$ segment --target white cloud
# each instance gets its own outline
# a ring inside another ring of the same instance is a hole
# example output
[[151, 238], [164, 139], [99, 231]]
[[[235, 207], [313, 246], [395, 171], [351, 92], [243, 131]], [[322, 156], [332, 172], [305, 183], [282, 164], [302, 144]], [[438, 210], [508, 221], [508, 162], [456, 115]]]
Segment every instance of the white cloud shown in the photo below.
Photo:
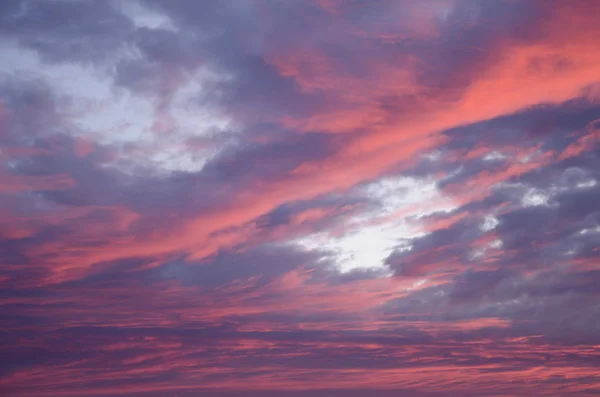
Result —
[[485, 232], [490, 231], [494, 229], [498, 226], [499, 222], [497, 218], [495, 216], [491, 215], [487, 215], [484, 220], [483, 224], [480, 226], [481, 230]]
[[[198, 171], [219, 152], [222, 147], [191, 147], [185, 143], [191, 138], [207, 138], [229, 126], [229, 120], [212, 110], [199, 106], [193, 99], [199, 95], [206, 79], [225, 78], [201, 69], [189, 76], [174, 93], [171, 103], [162, 111], [174, 124], [168, 134], [160, 134], [153, 130], [153, 126], [158, 117], [157, 106], [153, 98], [114, 85], [110, 71], [117, 61], [137, 56], [136, 51], [129, 49], [115, 55], [111, 63], [93, 66], [77, 63], [45, 64], [35, 51], [18, 47], [14, 42], [0, 40], [0, 49], [6, 62], [0, 63], [0, 79], [12, 79], [17, 78], [33, 81], [42, 81], [50, 87], [56, 97], [56, 107], [66, 123], [61, 132], [86, 139], [100, 145], [111, 146], [116, 156], [113, 165], [128, 170], [140, 166], [155, 173], [168, 173], [174, 171]], [[134, 146], [134, 151], [127, 146]]]
[[523, 197], [522, 200], [522, 205], [526, 207], [537, 206], [547, 206], [549, 201], [549, 195], [544, 192], [538, 189], [529, 189]]
[[129, 17], [137, 28], [161, 29], [165, 30], [176, 31], [177, 29], [170, 18], [166, 15], [160, 13], [145, 6], [138, 1], [119, 1], [117, 4], [122, 12], [128, 17]]
[[360, 193], [379, 203], [377, 208], [357, 215], [350, 219], [342, 226], [345, 231], [342, 235], [335, 235], [329, 231], [312, 234], [295, 241], [306, 249], [323, 251], [330, 254], [326, 257], [333, 261], [341, 273], [362, 268], [385, 268], [385, 259], [405, 240], [422, 235], [418, 222], [409, 222], [408, 218], [419, 218], [435, 212], [451, 210], [455, 205], [439, 191], [433, 181], [400, 177], [398, 178], [386, 178], [369, 184], [359, 189]]
[[493, 151], [485, 155], [483, 158], [484, 161], [488, 161], [503, 160], [507, 158], [507, 156], [506, 155], [502, 153], [497, 151]]

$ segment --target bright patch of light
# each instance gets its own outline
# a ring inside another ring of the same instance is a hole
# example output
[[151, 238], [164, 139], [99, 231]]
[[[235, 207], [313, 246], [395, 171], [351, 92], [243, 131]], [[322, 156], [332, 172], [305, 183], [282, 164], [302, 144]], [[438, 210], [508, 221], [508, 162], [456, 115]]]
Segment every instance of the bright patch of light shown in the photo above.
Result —
[[386, 269], [385, 259], [401, 245], [403, 241], [423, 234], [418, 224], [407, 222], [408, 217], [419, 218], [436, 212], [452, 210], [454, 203], [438, 190], [434, 181], [419, 180], [414, 178], [387, 178], [367, 185], [362, 190], [363, 194], [381, 204], [377, 209], [357, 215], [350, 219], [342, 226], [346, 232], [340, 236], [326, 231], [309, 235], [294, 241], [305, 249], [320, 251], [342, 272], [363, 268]]
[[542, 191], [535, 189], [530, 189], [524, 196], [522, 200], [522, 205], [526, 207], [535, 206], [544, 206], [548, 205], [549, 198], [547, 194]]
[[499, 223], [498, 219], [495, 217], [491, 215], [487, 215], [484, 220], [483, 224], [480, 227], [482, 231], [487, 232], [492, 230], [496, 228]]
[[497, 249], [498, 249], [502, 248], [503, 244], [502, 240], [498, 239], [493, 241], [489, 244], [490, 248]]
[[579, 188], [590, 188], [596, 186], [597, 182], [595, 179], [590, 179], [585, 181], [584, 181], [577, 184], [576, 187]]
[[493, 151], [485, 155], [483, 158], [484, 161], [490, 161], [501, 160], [506, 159], [506, 155], [505, 155], [502, 153], [497, 151]]
[[334, 255], [336, 264], [342, 272], [345, 272], [361, 268], [382, 268], [385, 260], [394, 250], [398, 236], [409, 234], [408, 230], [388, 225], [387, 227], [368, 227], [361, 230], [356, 230], [346, 233], [342, 238], [332, 238], [326, 233], [318, 235], [314, 235], [308, 238], [297, 241], [306, 248], [312, 250], [323, 250]]
[[472, 260], [476, 260], [481, 258], [485, 256], [485, 255], [489, 249], [498, 249], [502, 248], [503, 244], [502, 240], [498, 239], [492, 241], [486, 246], [479, 248], [475, 250], [471, 253], [470, 258]]
[[421, 279], [412, 284], [411, 286], [406, 288], [406, 291], [411, 291], [417, 289], [426, 284], [428, 280], [426, 279]]
[[594, 226], [596, 227], [581, 229], [578, 233], [582, 235], [593, 234], [595, 234], [600, 233], [600, 226]]

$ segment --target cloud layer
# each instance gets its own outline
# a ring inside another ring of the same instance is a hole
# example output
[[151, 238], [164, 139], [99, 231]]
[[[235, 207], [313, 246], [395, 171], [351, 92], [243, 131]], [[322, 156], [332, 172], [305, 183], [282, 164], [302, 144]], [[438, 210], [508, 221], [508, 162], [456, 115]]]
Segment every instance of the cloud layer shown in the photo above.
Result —
[[600, 95], [598, 1], [510, 1], [436, 0], [420, 1], [162, 1], [19, 1], [0, 4], [0, 357], [0, 394], [8, 396], [382, 396], [592, 396], [600, 392]]

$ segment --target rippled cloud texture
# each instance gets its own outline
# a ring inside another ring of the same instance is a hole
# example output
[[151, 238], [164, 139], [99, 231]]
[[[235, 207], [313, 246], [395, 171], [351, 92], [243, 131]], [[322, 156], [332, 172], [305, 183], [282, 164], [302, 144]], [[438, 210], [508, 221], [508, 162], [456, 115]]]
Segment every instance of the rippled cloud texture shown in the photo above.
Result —
[[600, 1], [590, 0], [391, 0], [87, 1], [83, 0], [5, 1], [0, 1], [0, 395], [4, 396], [143, 396], [348, 397], [591, 396], [600, 394]]

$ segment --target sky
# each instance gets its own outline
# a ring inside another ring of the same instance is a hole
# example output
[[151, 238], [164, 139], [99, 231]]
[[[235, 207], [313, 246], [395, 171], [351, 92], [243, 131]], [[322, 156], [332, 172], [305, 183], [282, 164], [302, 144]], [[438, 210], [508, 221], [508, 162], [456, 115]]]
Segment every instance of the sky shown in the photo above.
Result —
[[2, 0], [0, 4], [0, 393], [4, 397], [280, 397], [588, 397], [600, 392], [600, 0]]

